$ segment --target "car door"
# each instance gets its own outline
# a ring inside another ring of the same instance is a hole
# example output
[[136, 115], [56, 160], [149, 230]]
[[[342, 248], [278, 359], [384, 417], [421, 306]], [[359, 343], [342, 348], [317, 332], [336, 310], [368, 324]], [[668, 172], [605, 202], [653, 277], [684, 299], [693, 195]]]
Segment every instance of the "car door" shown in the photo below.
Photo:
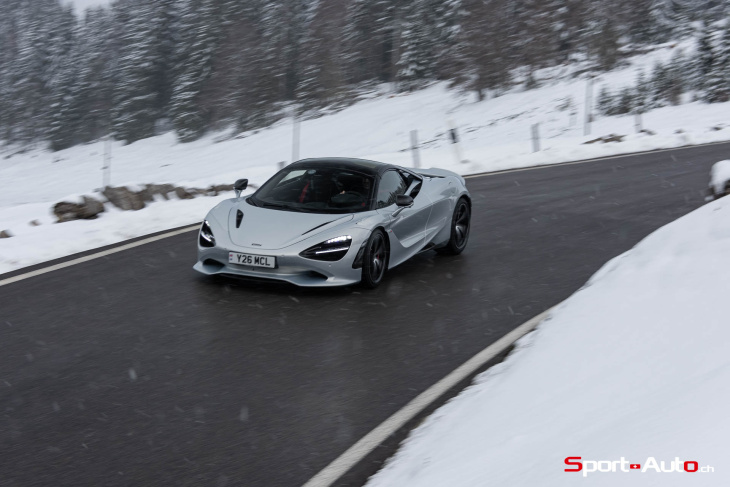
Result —
[[[376, 197], [378, 211], [391, 217], [388, 230], [394, 236], [401, 249], [395, 248], [391, 243], [391, 258], [398, 263], [421, 249], [424, 243], [426, 227], [429, 218], [431, 202], [427, 195], [412, 191], [417, 188], [418, 182], [414, 176], [410, 175], [411, 181], [405, 179], [399, 170], [388, 170], [381, 176]], [[400, 209], [395, 203], [397, 195], [406, 193], [410, 189], [415, 196], [413, 206]]]

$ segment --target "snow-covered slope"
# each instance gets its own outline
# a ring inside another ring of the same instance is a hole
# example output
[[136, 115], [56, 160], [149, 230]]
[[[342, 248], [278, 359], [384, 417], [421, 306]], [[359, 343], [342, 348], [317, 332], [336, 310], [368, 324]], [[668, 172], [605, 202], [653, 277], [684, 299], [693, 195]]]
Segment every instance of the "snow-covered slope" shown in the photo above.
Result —
[[[477, 377], [474, 384], [433, 414], [421, 427], [414, 431], [389, 464], [368, 482], [368, 487], [469, 487], [486, 485], [523, 486], [730, 486], [728, 465], [730, 426], [728, 407], [730, 400], [730, 331], [727, 306], [730, 275], [730, 199], [724, 198], [701, 208], [653, 233], [630, 251], [607, 263], [582, 289], [552, 312], [552, 317], [519, 342], [517, 349], [506, 361]], [[679, 473], [656, 472], [655, 467], [668, 469], [679, 458]], [[583, 469], [576, 473], [578, 458], [565, 465], [566, 457], [579, 457]], [[684, 472], [685, 461], [689, 469], [700, 468], [694, 473]]]
[[[571, 76], [575, 67], [565, 66], [537, 72], [542, 87], [528, 92], [519, 87], [501, 96], [476, 103], [474, 95], [450, 91], [443, 82], [413, 93], [392, 94], [385, 85], [371, 97], [339, 112], [302, 122], [300, 157], [333, 156], [363, 157], [411, 166], [410, 130], [419, 130], [421, 165], [449, 168], [461, 173], [474, 173], [730, 139], [730, 103], [708, 105], [697, 102], [655, 110], [643, 116], [643, 126], [656, 134], [635, 133], [633, 116], [600, 118], [592, 124], [590, 136], [583, 135], [586, 79]], [[51, 224], [50, 206], [70, 195], [89, 193], [102, 185], [103, 141], [53, 153], [39, 149], [18, 154], [6, 147], [0, 153], [0, 231], [8, 230], [16, 237], [0, 240], [0, 273], [98, 245], [98, 239], [85, 236], [99, 233], [101, 228], [114, 229], [108, 212], [95, 221], [79, 222], [75, 239], [54, 247], [46, 244], [67, 238], [66, 232]], [[287, 120], [253, 134], [213, 134], [193, 143], [179, 144], [172, 133], [129, 144], [113, 143], [111, 184], [173, 183], [191, 187], [225, 183], [247, 176], [252, 183], [261, 183], [276, 171], [280, 162], [292, 159], [292, 125]], [[212, 202], [181, 205], [174, 220], [158, 219], [147, 209], [134, 213], [135, 224], [109, 235], [105, 242], [120, 240], [140, 231], [158, 230], [201, 219]], [[634, 57], [629, 67], [601, 75], [594, 84], [596, 94], [603, 84], [616, 88], [633, 84], [637, 69], [648, 71], [657, 59], [668, 60], [675, 49], [689, 49], [688, 44], [675, 47], [666, 46], [651, 53]], [[451, 122], [460, 130], [464, 163], [458, 160], [446, 134]], [[610, 134], [628, 135], [623, 142], [583, 145], [586, 141]], [[539, 123], [541, 151], [532, 154], [531, 125]], [[43, 225], [32, 227], [27, 223], [36, 219]]]

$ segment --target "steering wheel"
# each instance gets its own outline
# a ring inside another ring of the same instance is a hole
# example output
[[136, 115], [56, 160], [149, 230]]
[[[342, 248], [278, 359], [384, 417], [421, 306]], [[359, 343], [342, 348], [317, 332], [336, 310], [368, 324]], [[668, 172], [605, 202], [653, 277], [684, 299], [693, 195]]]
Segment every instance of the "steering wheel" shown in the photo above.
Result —
[[362, 194], [355, 191], [346, 191], [346, 192], [337, 194], [331, 197], [330, 202], [334, 205], [340, 207], [347, 207], [356, 205], [364, 202], [365, 200]]
[[336, 189], [336, 194], [341, 194], [345, 187], [339, 180], [333, 177], [332, 180], [333, 183]]

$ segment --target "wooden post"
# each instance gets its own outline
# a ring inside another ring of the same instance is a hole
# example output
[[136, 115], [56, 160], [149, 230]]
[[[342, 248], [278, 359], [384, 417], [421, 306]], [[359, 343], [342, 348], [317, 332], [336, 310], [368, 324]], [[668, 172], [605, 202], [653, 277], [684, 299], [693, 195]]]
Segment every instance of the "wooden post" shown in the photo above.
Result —
[[540, 151], [539, 128], [539, 123], [534, 123], [531, 128], [532, 136], [532, 141], [533, 153], [538, 152]]
[[411, 146], [413, 161], [413, 168], [420, 168], [420, 157], [419, 150], [418, 135], [417, 130], [413, 130], [410, 132], [411, 138]]

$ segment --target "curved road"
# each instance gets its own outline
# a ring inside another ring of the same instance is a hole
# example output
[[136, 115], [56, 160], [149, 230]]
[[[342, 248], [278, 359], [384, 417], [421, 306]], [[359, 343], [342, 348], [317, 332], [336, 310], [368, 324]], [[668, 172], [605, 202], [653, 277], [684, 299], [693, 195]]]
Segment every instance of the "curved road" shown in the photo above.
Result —
[[[188, 233], [0, 287], [0, 486], [126, 486], [170, 485], [197, 486], [299, 486], [414, 397], [514, 327], [571, 295], [606, 261], [628, 249], [650, 232], [703, 204], [711, 163], [728, 157], [730, 143], [505, 173], [467, 179], [474, 198], [473, 227], [468, 251], [456, 258], [425, 253], [393, 271], [379, 289], [303, 290], [292, 287], [200, 278], [190, 269], [195, 259], [195, 234]], [[377, 468], [377, 462], [342, 481], [356, 486]]]

